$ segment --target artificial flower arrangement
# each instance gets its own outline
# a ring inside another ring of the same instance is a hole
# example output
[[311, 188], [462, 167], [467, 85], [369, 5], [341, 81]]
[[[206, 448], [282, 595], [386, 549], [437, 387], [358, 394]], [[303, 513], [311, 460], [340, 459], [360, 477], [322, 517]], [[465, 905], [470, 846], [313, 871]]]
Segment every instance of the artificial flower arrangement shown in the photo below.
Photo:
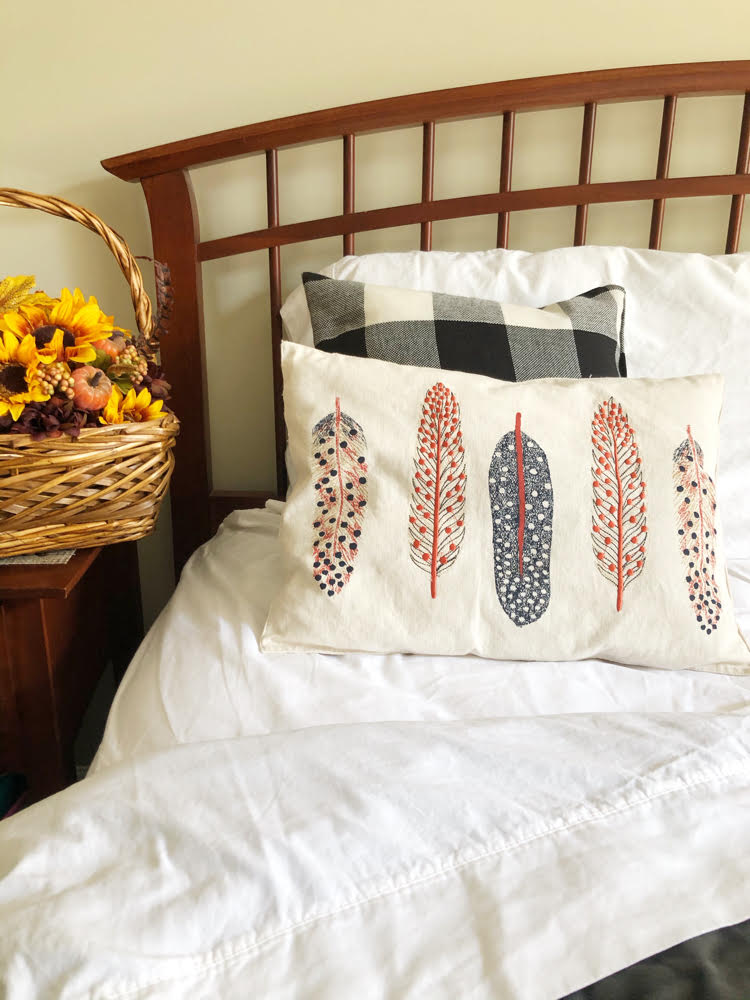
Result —
[[58, 299], [34, 290], [35, 279], [29, 275], [0, 280], [0, 433], [25, 434], [36, 440], [66, 436], [77, 438], [84, 427], [147, 421], [160, 416], [171, 389], [145, 337], [115, 325], [113, 317], [105, 315], [93, 295], [86, 301], [80, 290], [63, 289]]
[[153, 530], [174, 469], [179, 420], [166, 404], [170, 390], [157, 359], [160, 338], [169, 328], [175, 301], [168, 265], [154, 261], [158, 314], [155, 318], [138, 263], [123, 237], [92, 212], [63, 198], [0, 186], [0, 206], [37, 210], [81, 225], [101, 238], [116, 260], [129, 285], [137, 330], [133, 333], [116, 324], [91, 296], [87, 301], [79, 289], [62, 291], [58, 299], [36, 290], [34, 277], [9, 277], [0, 282], [0, 557], [67, 548], [87, 548], [141, 539]]

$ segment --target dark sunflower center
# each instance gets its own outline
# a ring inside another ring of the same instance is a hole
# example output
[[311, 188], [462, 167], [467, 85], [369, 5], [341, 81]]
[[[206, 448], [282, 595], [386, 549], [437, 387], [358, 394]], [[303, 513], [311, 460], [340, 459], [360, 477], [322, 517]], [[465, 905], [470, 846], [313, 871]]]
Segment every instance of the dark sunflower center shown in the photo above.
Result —
[[71, 347], [75, 345], [75, 339], [74, 335], [63, 327], [54, 325], [47, 325], [39, 328], [34, 332], [35, 342], [37, 349], [41, 349], [49, 343], [58, 329], [63, 332], [63, 347]]
[[26, 383], [25, 372], [26, 370], [24, 366], [16, 363], [10, 363], [0, 367], [0, 391], [5, 396], [9, 396], [26, 392], [28, 388]]

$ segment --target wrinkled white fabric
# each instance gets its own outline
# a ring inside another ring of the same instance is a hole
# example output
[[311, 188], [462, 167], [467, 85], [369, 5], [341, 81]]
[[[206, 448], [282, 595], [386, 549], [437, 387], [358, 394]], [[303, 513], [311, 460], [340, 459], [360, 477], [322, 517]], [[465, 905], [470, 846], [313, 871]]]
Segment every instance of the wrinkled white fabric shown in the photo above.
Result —
[[[183, 743], [323, 725], [393, 720], [429, 721], [597, 712], [687, 712], [750, 713], [750, 677], [628, 667], [596, 660], [576, 662], [503, 662], [475, 657], [439, 657], [365, 654], [259, 653], [258, 644], [270, 603], [281, 584], [280, 554], [277, 536], [283, 504], [271, 500], [267, 510], [237, 511], [226, 519], [216, 536], [191, 558], [172, 599], [142, 644], [117, 694], [94, 768], [137, 754]], [[738, 622], [746, 637], [750, 635], [750, 559], [729, 564], [729, 577]]]
[[0, 974], [5, 998], [265, 998], [505, 998], [552, 1000], [690, 936], [749, 917], [750, 717], [614, 713], [473, 721], [351, 724], [180, 746], [124, 761], [0, 824]]
[[[534, 253], [512, 250], [495, 250], [474, 252], [382, 253], [344, 258], [320, 272], [336, 278], [486, 298], [537, 307], [569, 298], [589, 288], [608, 283], [623, 285], [627, 298], [624, 341], [629, 376], [659, 378], [718, 372], [725, 376], [725, 397], [721, 428], [719, 491], [729, 557], [750, 558], [750, 516], [748, 512], [748, 483], [750, 479], [749, 417], [750, 377], [750, 253], [720, 256], [588, 245]], [[312, 346], [312, 332], [304, 291], [300, 284], [286, 300], [282, 312], [287, 339]]]
[[[750, 917], [750, 710], [750, 677], [622, 667], [604, 662], [513, 664], [468, 657], [261, 655], [256, 643], [279, 578], [278, 528], [282, 504], [272, 503], [269, 510], [236, 512], [187, 565], [174, 597], [143, 644], [120, 689], [92, 777], [0, 824], [0, 978], [8, 1000], [44, 997], [134, 1000], [395, 998], [553, 1000], [691, 936]], [[750, 562], [730, 567], [741, 626], [750, 631]]]

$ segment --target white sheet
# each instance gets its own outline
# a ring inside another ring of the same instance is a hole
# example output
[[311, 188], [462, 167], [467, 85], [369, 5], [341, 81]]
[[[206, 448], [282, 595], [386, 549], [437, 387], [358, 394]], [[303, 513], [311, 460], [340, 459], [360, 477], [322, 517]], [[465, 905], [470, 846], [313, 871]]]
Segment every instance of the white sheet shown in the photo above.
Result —
[[[295, 654], [261, 654], [257, 646], [270, 602], [280, 584], [280, 569], [277, 533], [283, 504], [271, 501], [268, 510], [236, 512], [225, 521], [216, 537], [191, 558], [171, 601], [143, 643], [118, 691], [94, 770], [133, 755], [184, 743], [304, 728], [309, 726], [387, 721], [446, 721], [576, 713], [629, 712], [669, 712], [750, 713], [750, 678], [685, 671], [659, 671], [595, 661], [568, 663], [517, 663], [461, 657]], [[740, 628], [750, 636], [750, 560], [730, 562], [730, 582]]]
[[5, 1000], [36, 998], [181, 998], [345, 1000], [352, 998], [553, 1000], [688, 937], [749, 917], [750, 717], [687, 714], [639, 715], [613, 713], [461, 722], [357, 723], [181, 746], [124, 761], [0, 824], [0, 974]]
[[[214, 540], [194, 555], [170, 604], [143, 644], [118, 695], [92, 777], [0, 824], [0, 977], [7, 1000], [46, 996], [116, 1000], [394, 998], [553, 1000], [690, 937], [750, 918], [750, 715], [749, 678], [629, 668], [605, 663], [517, 664], [462, 658], [258, 654], [257, 638], [278, 579], [278, 506], [231, 515]], [[735, 565], [732, 581], [745, 630], [749, 622], [750, 567]]]

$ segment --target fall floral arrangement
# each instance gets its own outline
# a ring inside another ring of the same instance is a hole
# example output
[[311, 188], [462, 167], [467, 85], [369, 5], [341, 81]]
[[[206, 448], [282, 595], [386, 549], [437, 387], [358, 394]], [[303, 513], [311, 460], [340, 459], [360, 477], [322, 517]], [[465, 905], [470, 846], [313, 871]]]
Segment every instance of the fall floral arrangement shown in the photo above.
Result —
[[84, 427], [145, 421], [160, 416], [171, 389], [145, 337], [115, 325], [113, 317], [105, 315], [93, 295], [86, 301], [80, 290], [63, 289], [58, 299], [36, 290], [33, 276], [20, 276], [0, 280], [0, 433], [28, 434], [35, 440], [66, 435], [76, 439]]

